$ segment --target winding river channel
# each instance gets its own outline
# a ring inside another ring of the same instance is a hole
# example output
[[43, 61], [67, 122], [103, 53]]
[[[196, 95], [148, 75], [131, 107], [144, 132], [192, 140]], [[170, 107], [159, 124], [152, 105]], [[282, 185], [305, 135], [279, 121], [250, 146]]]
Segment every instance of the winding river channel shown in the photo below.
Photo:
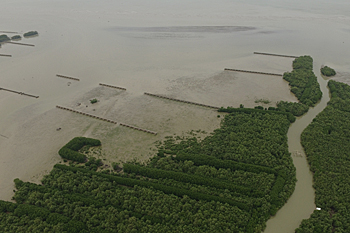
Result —
[[303, 131], [312, 121], [316, 116], [319, 113], [325, 108], [330, 98], [329, 95], [329, 91], [327, 87], [327, 81], [323, 79], [318, 68], [322, 66], [314, 61], [314, 71], [320, 84], [321, 90], [323, 94], [321, 101], [313, 108], [310, 108], [306, 114], [298, 118], [290, 127], [287, 135], [288, 137], [288, 142], [289, 150], [292, 155], [294, 165], [296, 168], [296, 174], [297, 180], [295, 190], [294, 192], [286, 204], [277, 212], [276, 216], [272, 217], [267, 223], [267, 226], [264, 233], [292, 233], [300, 224], [303, 219], [308, 219], [316, 207], [314, 203], [315, 197], [315, 192], [313, 186], [313, 175], [309, 168], [305, 154], [300, 141], [300, 136]]

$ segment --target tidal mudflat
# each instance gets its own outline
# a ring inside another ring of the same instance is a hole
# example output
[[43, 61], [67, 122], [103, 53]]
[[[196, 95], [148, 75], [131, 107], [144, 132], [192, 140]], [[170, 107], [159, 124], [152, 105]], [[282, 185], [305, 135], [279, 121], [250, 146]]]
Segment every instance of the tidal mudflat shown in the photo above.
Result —
[[[337, 1], [327, 13], [308, 4], [306, 9], [293, 9], [289, 4], [261, 6], [252, 1], [246, 4], [224, 1], [214, 4], [209, 1], [194, 1], [189, 5], [183, 2], [175, 4], [152, 1], [131, 1], [123, 4], [107, 2], [83, 2], [59, 1], [52, 3], [41, 1], [5, 1], [0, 11], [4, 21], [8, 23], [2, 31], [11, 30], [21, 31], [36, 30], [40, 35], [34, 38], [22, 39], [23, 43], [33, 43], [36, 47], [30, 47], [6, 44], [0, 48], [2, 54], [11, 54], [12, 58], [0, 57], [1, 87], [35, 94], [41, 97], [37, 99], [0, 91], [0, 179], [0, 199], [10, 200], [13, 193], [13, 179], [17, 177], [26, 181], [37, 181], [59, 161], [58, 149], [76, 135], [101, 138], [106, 159], [111, 162], [134, 159], [147, 160], [154, 149], [154, 142], [172, 134], [182, 135], [191, 130], [202, 130], [209, 133], [219, 127], [220, 121], [216, 112], [210, 109], [144, 96], [144, 91], [215, 106], [238, 106], [243, 103], [246, 107], [256, 106], [256, 99], [269, 99], [272, 105], [279, 100], [296, 101], [285, 81], [277, 77], [222, 71], [225, 67], [279, 73], [291, 70], [292, 59], [254, 55], [253, 51], [298, 55], [309, 54], [313, 56], [317, 66], [327, 63], [337, 70], [346, 74], [350, 67], [350, 62], [346, 52], [350, 50], [349, 17], [342, 13], [341, 1]], [[58, 104], [107, 117], [125, 123], [158, 132], [157, 136], [150, 135], [102, 122], [55, 108]], [[127, 88], [126, 93], [97, 86], [101, 82]], [[79, 77], [80, 83], [56, 77], [58, 73]], [[92, 98], [100, 99], [97, 104], [89, 104]], [[329, 33], [324, 34], [324, 27], [330, 29]]]

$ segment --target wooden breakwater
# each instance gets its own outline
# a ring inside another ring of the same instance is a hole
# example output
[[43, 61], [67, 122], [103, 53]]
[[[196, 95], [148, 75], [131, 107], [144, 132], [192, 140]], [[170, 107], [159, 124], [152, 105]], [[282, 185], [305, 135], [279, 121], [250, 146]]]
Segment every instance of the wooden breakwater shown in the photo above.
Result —
[[23, 43], [13, 42], [4, 42], [6, 43], [20, 45], [29, 46], [33, 46], [33, 47], [36, 45]]
[[4, 31], [0, 31], [0, 33], [17, 33], [18, 35], [18, 32]]
[[244, 70], [234, 69], [225, 68], [224, 70], [226, 71], [230, 71], [243, 72], [247, 73], [260, 74], [267, 75], [280, 76], [282, 77], [283, 75], [282, 74], [270, 73], [265, 72], [253, 71]]
[[152, 134], [157, 135], [157, 132], [152, 131], [144, 129], [143, 129], [133, 126], [122, 123], [119, 124], [122, 126], [123, 126], [137, 130], [145, 132]]
[[292, 58], [298, 58], [298, 56], [284, 55], [277, 54], [267, 53], [258, 52], [254, 52], [254, 54], [262, 55], [275, 56], [283, 57]]
[[0, 56], [8, 57], [12, 57], [12, 55], [4, 54], [0, 54]]
[[[66, 110], [69, 111], [83, 115], [87, 116], [104, 121], [109, 122], [114, 124], [118, 124], [117, 122], [112, 120], [97, 116], [87, 113], [86, 113], [76, 110], [70, 108], [64, 107], [57, 105], [56, 107], [60, 109]], [[121, 123], [119, 125], [123, 126], [140, 131], [146, 132], [152, 134], [157, 135], [157, 133], [156, 132], [144, 129], [129, 125]]]
[[57, 105], [56, 107], [60, 109], [66, 110], [77, 113], [87, 116], [97, 119], [101, 120], [115, 124], [117, 124], [117, 122], [115, 121], [100, 117], [87, 113], [82, 112], [80, 111], [65, 107], [59, 106]]
[[0, 90], [2, 90], [18, 94], [27, 96], [35, 98], [39, 98], [39, 96], [37, 96], [29, 94], [22, 92], [17, 91], [9, 89], [3, 88], [0, 87]]
[[80, 81], [80, 79], [76, 78], [63, 75], [56, 74], [57, 77], [59, 77], [73, 80], [78, 81]]
[[99, 83], [99, 85], [112, 88], [123, 90], [126, 90], [126, 88], [120, 87], [115, 86], [101, 83]]
[[175, 101], [191, 104], [205, 107], [216, 109], [220, 109], [219, 107], [207, 105], [193, 102], [189, 101], [182, 100], [168, 97], [160, 95], [148, 93], [146, 92], [143, 94], [155, 97], [162, 98]]

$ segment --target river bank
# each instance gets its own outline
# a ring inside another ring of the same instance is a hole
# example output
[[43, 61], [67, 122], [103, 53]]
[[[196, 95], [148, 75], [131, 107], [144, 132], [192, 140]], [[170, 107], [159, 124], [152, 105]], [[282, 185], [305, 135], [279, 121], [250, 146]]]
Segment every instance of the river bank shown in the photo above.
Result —
[[[303, 131], [312, 121], [327, 105], [330, 98], [326, 80], [322, 78], [319, 70], [320, 64], [316, 61], [314, 65], [314, 72], [317, 76], [323, 95], [321, 101], [314, 107], [309, 109], [307, 113], [301, 117], [298, 117], [296, 121], [290, 127], [287, 135], [288, 137], [288, 142], [289, 150], [292, 155], [294, 165], [296, 168], [297, 183], [294, 192], [286, 204], [277, 212], [276, 216], [272, 217], [267, 223], [267, 227], [263, 233], [293, 232], [300, 224], [302, 220], [310, 217], [316, 207], [314, 203], [315, 199], [315, 191], [313, 187], [313, 173], [310, 171], [304, 150], [300, 142], [300, 136]], [[293, 218], [290, 216], [296, 216]]]

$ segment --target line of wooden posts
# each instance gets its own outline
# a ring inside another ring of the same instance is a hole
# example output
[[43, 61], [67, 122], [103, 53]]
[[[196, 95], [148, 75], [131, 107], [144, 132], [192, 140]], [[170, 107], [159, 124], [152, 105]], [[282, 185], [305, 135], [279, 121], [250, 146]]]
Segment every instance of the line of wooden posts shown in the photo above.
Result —
[[[57, 105], [56, 107], [60, 109], [61, 109], [73, 112], [87, 116], [97, 119], [101, 120], [115, 124], [118, 124], [118, 122], [112, 120], [97, 116], [87, 113], [86, 113], [76, 110], [70, 108], [64, 107]], [[119, 125], [133, 129], [140, 131], [146, 132], [152, 134], [157, 135], [157, 132], [152, 131], [148, 130], [133, 126], [122, 123], [119, 123]]]
[[275, 56], [283, 57], [292, 58], [298, 58], [298, 56], [284, 55], [277, 54], [267, 53], [258, 52], [254, 52], [254, 54], [262, 55]]
[[189, 101], [182, 100], [173, 98], [160, 95], [148, 93], [146, 92], [143, 94], [155, 97], [162, 98], [175, 101], [191, 104], [205, 107], [216, 109], [220, 109], [219, 107], [207, 105], [193, 102]]
[[34, 47], [36, 45], [23, 43], [13, 42], [7, 42], [9, 41], [5, 42], [6, 43], [19, 45], [30, 46]]
[[261, 74], [266, 75], [279, 76], [283, 76], [282, 74], [268, 73], [264, 72], [254, 71], [243, 70], [237, 69], [226, 68], [223, 70], [227, 71], [231, 71], [242, 72], [248, 73]]
[[80, 81], [80, 79], [76, 78], [63, 75], [57, 74], [55, 75], [58, 77], [74, 80], [76, 81]]
[[126, 90], [126, 88], [120, 87], [115, 86], [101, 83], [99, 83], [99, 85], [112, 88], [123, 90]]
[[0, 87], [0, 90], [2, 90], [18, 94], [27, 96], [35, 98], [39, 98], [39, 96], [37, 96], [29, 94], [22, 92], [17, 91], [9, 89], [3, 88]]

